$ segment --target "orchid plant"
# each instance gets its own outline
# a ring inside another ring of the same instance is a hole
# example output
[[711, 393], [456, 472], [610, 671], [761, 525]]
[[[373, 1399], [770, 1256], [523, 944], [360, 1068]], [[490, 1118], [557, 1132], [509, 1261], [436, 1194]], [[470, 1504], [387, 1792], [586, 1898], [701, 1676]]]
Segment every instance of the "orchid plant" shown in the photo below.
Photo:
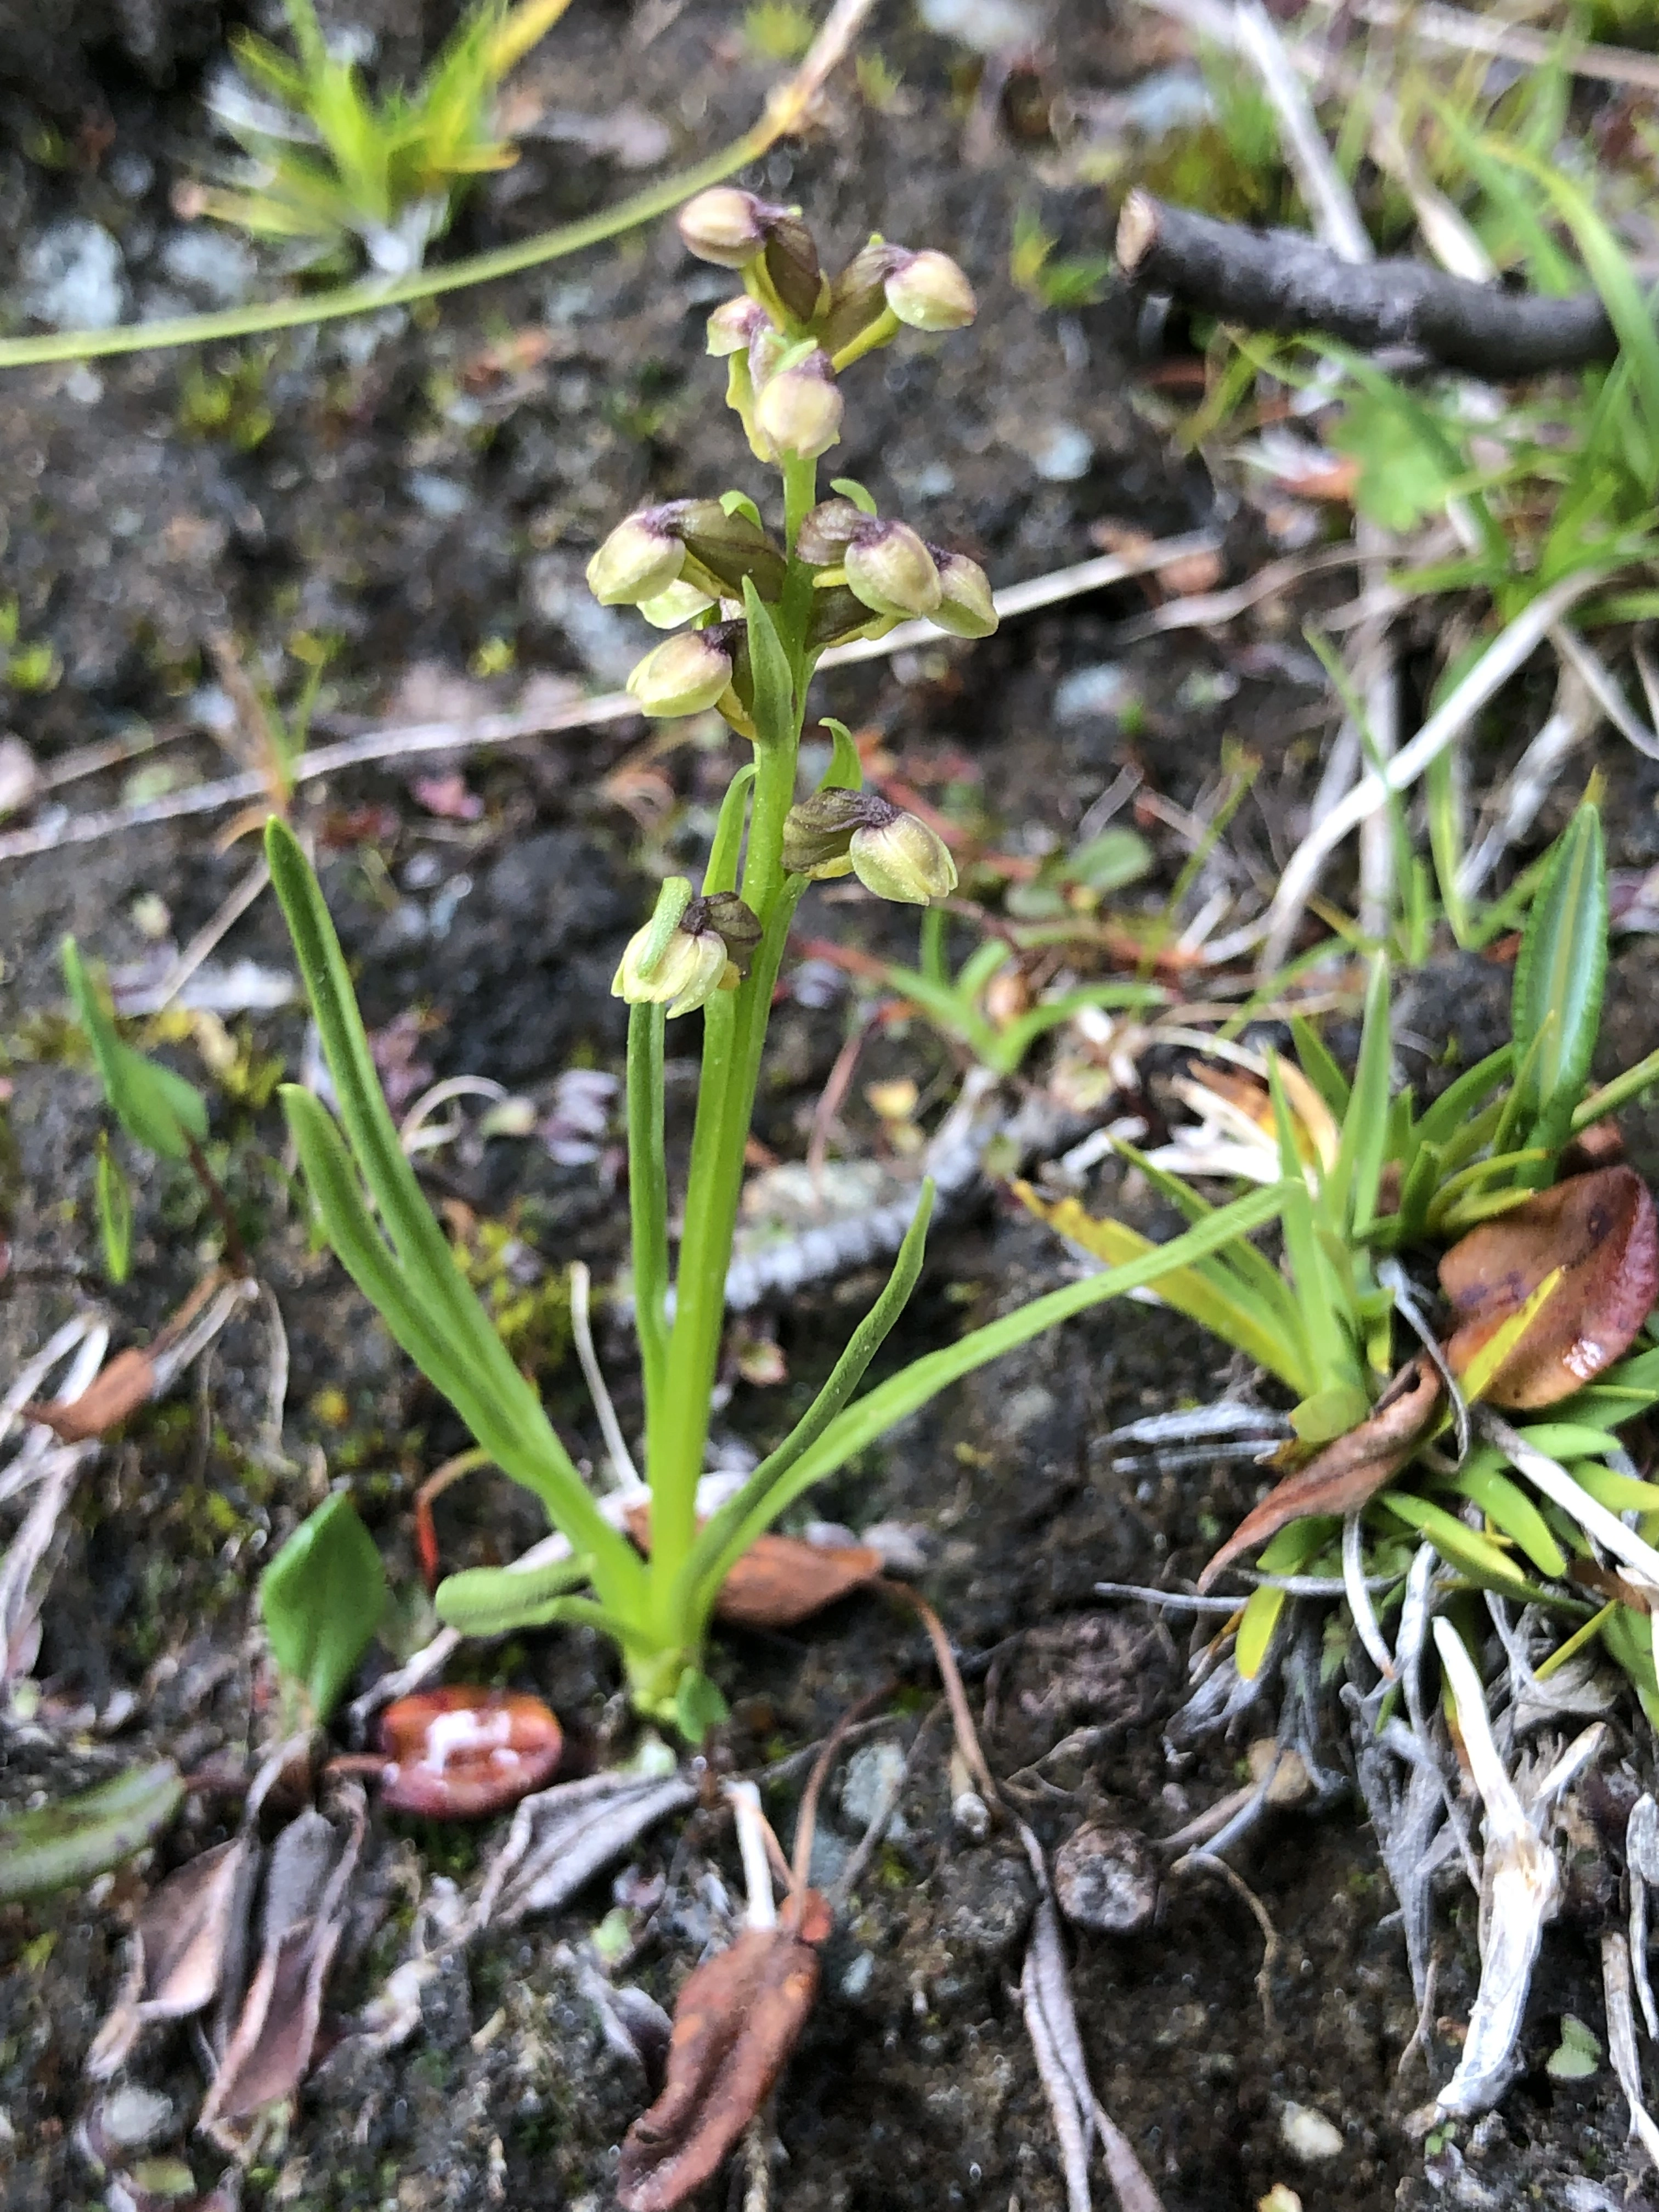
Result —
[[[726, 791], [699, 885], [672, 877], [621, 957], [613, 988], [629, 1006], [627, 1086], [634, 1306], [643, 1386], [644, 1481], [604, 1403], [622, 1486], [603, 1498], [591, 1492], [462, 1274], [404, 1158], [378, 1083], [340, 948], [313, 874], [285, 823], [268, 825], [270, 862], [318, 1022], [340, 1120], [305, 1088], [285, 1089], [286, 1112], [325, 1236], [404, 1349], [453, 1405], [489, 1458], [540, 1497], [563, 1540], [551, 1562], [452, 1575], [436, 1592], [440, 1616], [465, 1632], [490, 1634], [565, 1620], [594, 1626], [616, 1640], [636, 1706], [696, 1739], [723, 1709], [702, 1663], [713, 1606], [734, 1562], [793, 1502], [963, 1374], [1088, 1305], [1147, 1284], [1268, 1222], [1280, 1204], [1279, 1179], [1220, 1209], [1175, 1242], [1046, 1295], [907, 1367], [860, 1398], [854, 1395], [918, 1279], [932, 1193], [926, 1185], [889, 1282], [805, 1417], [738, 1491], [703, 1520], [698, 1511], [743, 1170], [773, 995], [797, 904], [811, 881], [854, 874], [875, 896], [925, 908], [955, 889], [951, 855], [932, 827], [864, 788], [856, 748], [836, 723], [829, 772], [803, 793], [801, 747], [811, 678], [825, 648], [920, 617], [957, 637], [984, 638], [997, 624], [987, 576], [966, 555], [930, 544], [848, 479], [819, 498], [818, 465], [842, 432], [844, 374], [908, 330], [934, 337], [971, 323], [976, 307], [967, 277], [947, 255], [873, 239], [831, 278], [799, 212], [721, 187], [687, 203], [679, 226], [691, 251], [739, 276], [743, 290], [710, 316], [708, 349], [727, 363], [727, 394], [757, 457], [781, 479], [781, 530], [742, 491], [650, 506], [621, 522], [592, 556], [588, 583], [604, 605], [630, 605], [670, 634], [640, 661], [629, 684], [645, 715], [672, 719], [716, 710], [749, 749]], [[672, 1255], [664, 1098], [665, 1024], [697, 1013], [702, 1024], [700, 1079], [677, 1255]]]

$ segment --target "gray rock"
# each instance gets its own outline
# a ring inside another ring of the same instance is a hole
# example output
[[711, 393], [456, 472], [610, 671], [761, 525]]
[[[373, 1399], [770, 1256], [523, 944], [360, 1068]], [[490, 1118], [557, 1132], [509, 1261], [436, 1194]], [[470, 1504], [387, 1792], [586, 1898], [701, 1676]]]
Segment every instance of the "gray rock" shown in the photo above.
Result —
[[70, 217], [51, 225], [22, 252], [21, 304], [25, 313], [57, 329], [102, 329], [120, 322], [130, 298], [119, 246], [111, 233], [88, 218]]
[[247, 244], [228, 229], [195, 225], [173, 231], [161, 250], [161, 263], [167, 276], [204, 306], [229, 307], [240, 304], [247, 297], [257, 271], [256, 258]]
[[1054, 1862], [1054, 1893], [1061, 1911], [1074, 1925], [1098, 1933], [1127, 1936], [1150, 1923], [1158, 1905], [1158, 1869], [1144, 1840], [1132, 1830], [1089, 1821], [1075, 1832], [1060, 1849]]

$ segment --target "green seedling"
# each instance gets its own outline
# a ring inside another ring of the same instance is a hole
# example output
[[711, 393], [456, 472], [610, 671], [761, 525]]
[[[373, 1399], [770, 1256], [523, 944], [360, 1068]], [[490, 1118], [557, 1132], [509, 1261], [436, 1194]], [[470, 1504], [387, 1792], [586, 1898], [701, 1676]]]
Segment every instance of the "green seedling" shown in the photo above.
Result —
[[[1659, 1352], [1639, 1347], [1578, 1389], [1552, 1387], [1547, 1416], [1448, 1459], [1436, 1447], [1453, 1421], [1411, 1413], [1394, 1436], [1376, 1407], [1399, 1364], [1397, 1254], [1444, 1253], [1480, 1224], [1498, 1222], [1556, 1183], [1568, 1146], [1659, 1079], [1659, 1054], [1595, 1091], [1588, 1078], [1601, 1020], [1608, 925], [1605, 862], [1599, 812], [1587, 801], [1546, 858], [1516, 963], [1510, 1042], [1458, 1078], [1425, 1109], [1391, 1084], [1388, 962], [1372, 961], [1356, 1070], [1349, 1080], [1306, 1023], [1291, 1023], [1296, 1059], [1218, 1079], [1200, 1136], [1176, 1147], [1178, 1169], [1127, 1153], [1194, 1227], [1215, 1218], [1192, 1177], [1228, 1172], [1281, 1185], [1284, 1263], [1276, 1268], [1242, 1237], [1162, 1278], [1157, 1295], [1242, 1352], [1292, 1395], [1295, 1444], [1280, 1466], [1328, 1466], [1318, 1448], [1374, 1435], [1373, 1480], [1361, 1474], [1353, 1490], [1370, 1515], [1367, 1573], [1404, 1576], [1399, 1531], [1415, 1530], [1474, 1584], [1520, 1600], [1584, 1610], [1570, 1582], [1574, 1560], [1595, 1564], [1595, 1512], [1659, 1514], [1659, 1486], [1636, 1479], [1622, 1453], [1619, 1428], [1659, 1402]], [[1477, 1349], [1447, 1345], [1464, 1403], [1545, 1404], [1544, 1396], [1502, 1395], [1517, 1349], [1548, 1322], [1549, 1302], [1598, 1250], [1616, 1272], [1618, 1223], [1589, 1227], [1585, 1256], [1569, 1253]], [[1264, 1571], [1341, 1575], [1340, 1509], [1313, 1510], [1285, 1507], [1258, 1564]], [[1135, 1230], [1021, 1193], [1064, 1236], [1114, 1267], [1152, 1249]], [[1658, 1715], [1647, 1619], [1614, 1600], [1595, 1622]], [[1247, 1674], [1261, 1662], [1285, 1596], [1265, 1586], [1245, 1606], [1237, 1658]], [[1571, 1467], [1570, 1486], [1534, 1497], [1542, 1476], [1530, 1455]], [[1479, 1528], [1462, 1516], [1470, 1504], [1485, 1517]], [[1573, 1361], [1595, 1347], [1568, 1344]]]
[[1020, 208], [1015, 216], [1009, 258], [1009, 276], [1015, 286], [1039, 305], [1051, 310], [1069, 311], [1099, 303], [1114, 269], [1109, 255], [1056, 256], [1059, 239], [1047, 229], [1034, 208]]
[[[379, 1084], [341, 949], [314, 875], [286, 824], [269, 823], [266, 849], [329, 1066], [339, 1121], [304, 1089], [283, 1091], [289, 1121], [325, 1235], [399, 1343], [455, 1408], [485, 1454], [541, 1499], [571, 1554], [537, 1571], [478, 1570], [451, 1577], [436, 1593], [441, 1617], [467, 1632], [495, 1634], [563, 1620], [599, 1628], [619, 1647], [636, 1706], [698, 1738], [724, 1709], [702, 1664], [711, 1612], [732, 1565], [795, 1502], [958, 1377], [1073, 1314], [1158, 1279], [1273, 1218], [1285, 1186], [1250, 1191], [1166, 1246], [1035, 1301], [857, 1394], [920, 1275], [931, 1196], [925, 1188], [889, 1281], [808, 1412], [735, 1495], [701, 1524], [697, 1506], [722, 1338], [726, 1284], [774, 990], [797, 904], [813, 879], [856, 875], [875, 896], [927, 908], [955, 888], [951, 854], [932, 828], [866, 790], [844, 731], [819, 788], [801, 793], [800, 744], [812, 672], [827, 647], [922, 616], [958, 636], [984, 636], [996, 623], [987, 579], [972, 562], [877, 514], [868, 494], [848, 480], [819, 500], [817, 460], [839, 437], [844, 372], [908, 325], [942, 333], [972, 319], [973, 293], [948, 258], [873, 240], [831, 281], [798, 212], [725, 189], [700, 196], [682, 212], [682, 234], [701, 257], [741, 272], [744, 291], [710, 318], [710, 349], [727, 362], [728, 397], [757, 455], [781, 478], [781, 531], [742, 492], [648, 507], [618, 525], [589, 565], [589, 585], [605, 604], [635, 605], [668, 636], [635, 670], [629, 686], [645, 714], [665, 720], [718, 711], [752, 750], [726, 790], [699, 887], [673, 877], [623, 952], [612, 989], [629, 1005], [628, 1131], [633, 1285], [641, 1375], [649, 1553], [644, 1558], [587, 1486], [465, 1277], [405, 1159]], [[665, 1023], [699, 1012], [702, 1053], [678, 1251], [672, 1259], [664, 1113]], [[611, 1455], [621, 1468], [629, 1451], [615, 1431]]]
[[189, 1159], [207, 1134], [207, 1110], [202, 1094], [187, 1080], [121, 1040], [113, 1020], [82, 959], [73, 937], [66, 937], [61, 948], [64, 973], [76, 1018], [89, 1042], [107, 1102], [129, 1138], [144, 1148], [168, 1159]]
[[130, 1183], [111, 1146], [107, 1132], [100, 1130], [94, 1170], [95, 1197], [107, 1273], [112, 1283], [118, 1285], [126, 1280], [131, 1267], [133, 1221], [133, 1207]]
[[291, 56], [250, 32], [233, 35], [245, 87], [218, 101], [218, 118], [242, 145], [248, 161], [230, 187], [202, 187], [192, 195], [195, 210], [282, 244], [293, 267], [339, 275], [365, 259], [371, 268], [392, 279], [419, 268], [428, 242], [446, 229], [462, 188], [476, 175], [512, 166], [515, 149], [496, 133], [494, 110], [501, 82], [562, 16], [569, 0], [482, 0], [462, 21], [415, 92], [395, 90], [377, 100], [363, 90], [352, 62], [335, 57], [325, 39], [312, 0], [283, 0], [295, 51]]
[[[882, 984], [913, 1006], [940, 1034], [963, 1047], [980, 1064], [1003, 1077], [1016, 1073], [1038, 1040], [1087, 1006], [1115, 1011], [1151, 1009], [1164, 1004], [1167, 994], [1152, 984], [1119, 981], [1080, 984], [1004, 1018], [990, 1011], [988, 999], [998, 979], [1010, 975], [1019, 959], [1019, 949], [1000, 937], [988, 938], [967, 957], [953, 975], [947, 966], [944, 939], [945, 914], [934, 907], [921, 918], [920, 963], [915, 969], [898, 963], [876, 963], [874, 971]], [[1036, 933], [1022, 933], [1027, 942]]]
[[289, 1725], [320, 1726], [328, 1721], [379, 1627], [387, 1601], [387, 1586], [380, 1555], [347, 1492], [332, 1493], [291, 1535], [259, 1578], [259, 1608], [282, 1681]]

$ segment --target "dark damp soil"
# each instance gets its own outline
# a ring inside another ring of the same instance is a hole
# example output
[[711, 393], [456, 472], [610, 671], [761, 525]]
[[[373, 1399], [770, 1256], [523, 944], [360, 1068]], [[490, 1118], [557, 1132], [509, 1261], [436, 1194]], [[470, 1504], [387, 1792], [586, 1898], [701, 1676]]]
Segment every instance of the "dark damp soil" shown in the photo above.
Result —
[[[285, 684], [281, 649], [299, 633], [336, 640], [322, 726], [462, 717], [557, 682], [608, 688], [640, 649], [637, 624], [595, 609], [580, 580], [605, 529], [647, 495], [753, 483], [700, 346], [702, 318], [726, 288], [660, 228], [370, 333], [351, 325], [264, 343], [11, 376], [0, 386], [4, 591], [62, 666], [55, 688], [10, 693], [9, 723], [46, 766], [143, 724], [167, 742], [126, 767], [64, 787], [76, 810], [223, 774], [207, 646], [228, 630]], [[287, 1328], [286, 1423], [276, 1453], [269, 1314], [241, 1317], [185, 1387], [137, 1419], [82, 1480], [43, 1618], [33, 1693], [13, 1705], [0, 1749], [0, 1796], [63, 1790], [142, 1754], [169, 1750], [187, 1768], [250, 1744], [269, 1726], [252, 1591], [261, 1564], [334, 1478], [348, 1474], [397, 1589], [381, 1667], [419, 1644], [430, 1620], [409, 1540], [415, 1484], [460, 1441], [336, 1268], [308, 1250], [269, 1101], [303, 1026], [291, 1006], [174, 1040], [180, 1066], [222, 1048], [210, 1151]], [[1237, 1855], [1277, 1935], [1218, 1880], [1164, 1880], [1154, 1919], [1126, 1939], [1077, 1935], [1074, 1985], [1099, 2094], [1176, 2212], [1247, 2212], [1276, 2181], [1352, 2212], [1442, 2203], [1584, 2208], [1640, 2201], [1638, 2158], [1607, 2069], [1559, 2084], [1543, 2070], [1564, 2011], [1598, 2020], [1593, 1882], [1550, 1936], [1524, 2039], [1528, 2072], [1492, 2122], [1426, 2154], [1403, 2125], [1429, 2084], [1391, 1899], [1352, 1800], [1284, 1814]], [[967, 50], [884, 21], [878, 43], [902, 83], [886, 108], [837, 88], [811, 141], [748, 180], [805, 203], [822, 237], [849, 251], [871, 229], [947, 247], [978, 288], [981, 319], [964, 339], [883, 356], [851, 383], [848, 437], [833, 458], [930, 536], [978, 555], [999, 583], [1085, 558], [1103, 523], [1166, 534], [1217, 523], [1237, 578], [1264, 557], [1258, 525], [1147, 423], [1132, 315], [1121, 301], [1057, 315], [1011, 284], [1012, 217], [1040, 207], [1067, 251], [1099, 251], [1108, 228], [1097, 193], [1055, 184], [1047, 131], [1163, 58], [1158, 40], [1080, 3], [1058, 9], [1041, 63], [999, 105]], [[927, 1551], [922, 1586], [948, 1622], [985, 1708], [986, 1747], [1048, 1846], [1089, 1816], [1158, 1837], [1235, 1787], [1249, 1738], [1166, 1747], [1163, 1725], [1182, 1701], [1187, 1638], [1133, 1609], [1104, 1609], [1098, 1581], [1191, 1571], [1254, 1495], [1248, 1475], [1126, 1477], [1103, 1437], [1115, 1424], [1212, 1394], [1229, 1378], [1214, 1349], [1185, 1323], [1133, 1305], [1097, 1313], [982, 1373], [870, 1452], [816, 1509], [854, 1524], [911, 1523]], [[717, 739], [660, 757], [641, 725], [357, 771], [312, 791], [324, 876], [386, 1064], [410, 1098], [430, 1080], [484, 1075], [555, 1109], [575, 1068], [615, 1072], [622, 1030], [606, 990], [620, 945], [662, 873], [706, 839], [729, 757]], [[775, 2106], [782, 2212], [1051, 2211], [1064, 2201], [1016, 1989], [1033, 1902], [1018, 1848], [953, 1823], [945, 1738], [937, 1723], [911, 1765], [897, 1821], [828, 1948], [823, 1996]], [[826, 679], [820, 697], [854, 726], [874, 725], [904, 775], [940, 804], [974, 806], [1005, 852], [1041, 854], [1132, 761], [1176, 808], [1212, 794], [1224, 745], [1263, 765], [1226, 843], [1263, 880], [1295, 841], [1326, 711], [1296, 606], [1270, 605], [1231, 630], [1121, 645], [1137, 585], [1011, 624], [971, 654], [924, 654]], [[603, 1881], [573, 1911], [480, 1943], [428, 1989], [420, 2031], [398, 2053], [347, 2042], [249, 2175], [250, 2204], [594, 2211], [608, 2203], [614, 2148], [646, 2096], [639, 2069], [605, 2040], [574, 1948], [614, 1900]], [[116, 969], [182, 945], [250, 865], [216, 819], [159, 825], [0, 866], [3, 1371], [94, 1297], [140, 1341], [181, 1299], [216, 1247], [186, 1174], [141, 1175], [132, 1278], [104, 1283], [90, 1194], [99, 1110], [88, 1069], [66, 1048], [56, 949], [65, 930]], [[12, 90], [0, 148], [0, 292], [21, 325], [30, 250], [70, 219], [117, 241], [126, 300], [153, 313], [211, 296], [179, 246], [168, 191], [210, 153], [188, 75], [159, 91], [101, 20], [63, 82]], [[15, 2212], [91, 2204], [99, 2187], [74, 2148], [83, 2058], [110, 1997], [125, 1931], [149, 1882], [227, 1832], [222, 1801], [194, 1796], [152, 1861], [141, 1860], [83, 1896], [0, 1911], [0, 2177]], [[736, 136], [756, 112], [769, 71], [727, 9], [594, 4], [574, 10], [532, 72], [550, 109], [625, 118], [682, 163]], [[436, 1200], [509, 1225], [520, 1285], [541, 1300], [532, 1348], [562, 1431], [597, 1455], [592, 1414], [555, 1354], [564, 1341], [558, 1285], [570, 1260], [607, 1279], [622, 1255], [614, 1122], [575, 1158], [498, 1139], [445, 1154]], [[847, 1705], [885, 1682], [901, 1691], [894, 1741], [934, 1699], [926, 1646], [905, 1614], [862, 1596], [790, 1634], [724, 1638], [714, 1668], [733, 1702], [718, 1761], [755, 1765], [820, 1737]], [[889, 1346], [888, 1364], [1064, 1278], [1051, 1240], [988, 1194], [937, 1237], [921, 1292]], [[377, 1819], [331, 1996], [342, 2015], [405, 1955], [416, 1899], [465, 1881], [498, 1833]], [[647, 1840], [617, 1894], [639, 1948], [629, 1977], [666, 2002], [715, 1929], [731, 1838], [709, 1815]], [[523, 235], [605, 203], [631, 180], [579, 132], [533, 139], [462, 216], [452, 252]], [[722, 1430], [760, 1447], [782, 1435], [875, 1290], [859, 1273], [764, 1315], [788, 1379], [765, 1389], [735, 1380]], [[616, 1751], [615, 1668], [582, 1634], [529, 1636], [467, 1657], [473, 1673], [548, 1694], [586, 1758]], [[1431, 1072], [1449, 1038], [1466, 1058], [1498, 1036], [1509, 974], [1500, 963], [1438, 956], [1409, 987], [1401, 1051]], [[781, 1010], [758, 1133], [793, 1157], [845, 1032], [845, 1006], [804, 993]], [[452, 1563], [508, 1557], [540, 1532], [531, 1504], [482, 1480], [441, 1508]], [[1434, 2079], [1443, 2079], [1477, 1963], [1474, 1898], [1442, 1906]], [[1658, 845], [1655, 770], [1608, 749], [1616, 865], [1646, 865]], [[1615, 963], [1608, 1065], [1652, 1046], [1656, 1002], [1645, 951]], [[201, 2084], [186, 2038], [146, 2047], [143, 2077], [173, 2100], [170, 2144], [188, 2147]], [[909, 925], [835, 895], [803, 915], [803, 933], [908, 951]], [[915, 1028], [873, 1046], [861, 1073], [948, 1088], [949, 1062]], [[267, 899], [215, 957], [287, 973], [286, 940]], [[1287, 2104], [1323, 2114], [1340, 2152], [1300, 2166], [1285, 2146]], [[1110, 663], [1112, 712], [1056, 706], [1063, 680]], [[1152, 906], [1168, 896], [1185, 855], [1155, 813]], [[861, 1828], [856, 1791], [827, 1808], [830, 1871]], [[420, 779], [464, 776], [471, 821], [434, 811]], [[1486, 758], [1511, 755], [1523, 731], [1494, 718]], [[848, 1147], [878, 1141], [854, 1091]], [[628, 1340], [607, 1328], [611, 1372], [626, 1370]]]

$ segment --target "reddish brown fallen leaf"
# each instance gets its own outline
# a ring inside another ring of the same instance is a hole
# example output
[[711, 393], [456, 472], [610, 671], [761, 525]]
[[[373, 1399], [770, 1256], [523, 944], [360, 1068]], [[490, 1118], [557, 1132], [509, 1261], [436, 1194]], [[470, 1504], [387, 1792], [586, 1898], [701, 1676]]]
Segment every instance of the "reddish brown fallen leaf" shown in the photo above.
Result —
[[63, 1443], [76, 1443], [99, 1437], [149, 1401], [155, 1387], [155, 1370], [149, 1352], [131, 1347], [122, 1351], [102, 1369], [82, 1395], [70, 1401], [32, 1402], [21, 1408], [26, 1417], [51, 1428]]
[[823, 1896], [808, 1890], [801, 1900], [798, 1925], [745, 1930], [727, 1950], [694, 1970], [676, 2002], [665, 2089], [653, 2105], [633, 2124], [622, 2148], [616, 2192], [620, 2212], [671, 2212], [709, 2181], [775, 2087], [811, 2013], [819, 1980], [818, 1946], [830, 1931], [830, 1914]]
[[1439, 1270], [1441, 1285], [1458, 1316], [1460, 1324], [1444, 1347], [1449, 1365], [1461, 1375], [1501, 1327], [1516, 1315], [1552, 1272], [1561, 1269], [1560, 1279], [1480, 1395], [1496, 1406], [1520, 1409], [1543, 1407], [1566, 1397], [1623, 1354], [1635, 1339], [1659, 1294], [1659, 1228], [1650, 1193], [1635, 1170], [1621, 1164], [1571, 1177], [1470, 1231], [1443, 1256]]
[[1256, 1548], [1291, 1522], [1314, 1515], [1343, 1516], [1363, 1506], [1406, 1462], [1433, 1413], [1442, 1389], [1437, 1374], [1425, 1361], [1413, 1360], [1400, 1371], [1382, 1401], [1364, 1423], [1323, 1447], [1309, 1463], [1285, 1478], [1258, 1504], [1206, 1565], [1197, 1582], [1200, 1593], [1207, 1589], [1227, 1565], [1244, 1553]]
[[[715, 1604], [716, 1617], [727, 1623], [751, 1628], [777, 1629], [792, 1626], [878, 1578], [884, 1571], [884, 1557], [870, 1547], [817, 1545], [796, 1538], [769, 1534], [760, 1535], [729, 1571]], [[643, 1504], [627, 1513], [628, 1531], [642, 1550], [649, 1551], [649, 1511]]]
[[489, 1815], [546, 1784], [557, 1769], [562, 1752], [562, 1734], [556, 1716], [543, 1701], [531, 1695], [459, 1686], [416, 1692], [391, 1703], [380, 1717], [380, 1746], [388, 1763], [380, 1770], [381, 1802], [389, 1809], [437, 1819], [477, 1819]]

